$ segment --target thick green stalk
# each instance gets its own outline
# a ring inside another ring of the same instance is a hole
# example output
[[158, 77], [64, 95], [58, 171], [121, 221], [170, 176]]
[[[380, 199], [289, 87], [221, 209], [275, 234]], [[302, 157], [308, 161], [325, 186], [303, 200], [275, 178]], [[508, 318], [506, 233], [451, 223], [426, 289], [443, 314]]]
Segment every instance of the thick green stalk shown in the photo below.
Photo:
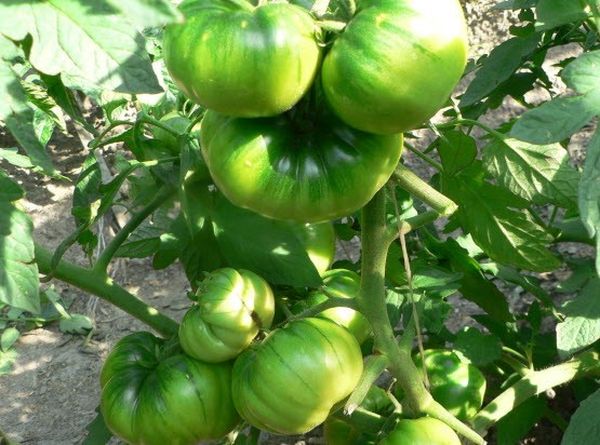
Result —
[[394, 179], [397, 184], [411, 194], [415, 196], [425, 203], [432, 207], [438, 214], [445, 216], [451, 216], [458, 208], [457, 204], [431, 186], [406, 167], [400, 164], [394, 173]]
[[362, 275], [360, 292], [357, 298], [358, 307], [370, 322], [375, 336], [375, 347], [378, 352], [387, 357], [390, 363], [389, 370], [397, 379], [405, 394], [409, 409], [416, 414], [426, 414], [445, 422], [459, 433], [476, 444], [485, 444], [484, 439], [449, 413], [433, 399], [425, 387], [420, 374], [411, 357], [410, 351], [400, 348], [389, 320], [385, 299], [385, 271], [387, 252], [389, 245], [389, 238], [386, 226], [385, 201], [385, 193], [381, 191], [375, 195], [372, 201], [365, 206], [362, 213], [362, 262], [361, 269]]
[[358, 384], [348, 399], [343, 410], [347, 414], [352, 414], [360, 405], [368, 394], [369, 389], [373, 386], [375, 382], [387, 367], [388, 365], [388, 360], [386, 356], [378, 355], [373, 355], [366, 358], [364, 369]]
[[[178, 323], [147, 304], [118, 285], [103, 273], [98, 273], [63, 260], [61, 260], [53, 272], [53, 277], [70, 284], [99, 297], [109, 302], [150, 326], [163, 336], [167, 337], [175, 335], [178, 329]], [[38, 244], [35, 244], [35, 251], [36, 262], [41, 273], [46, 274], [52, 272], [51, 265], [52, 253]]]
[[555, 387], [592, 373], [600, 376], [600, 354], [594, 351], [587, 351], [565, 362], [543, 370], [528, 372], [524, 377], [502, 393], [479, 412], [474, 418], [471, 423], [477, 431], [484, 432], [499, 420], [529, 398]]

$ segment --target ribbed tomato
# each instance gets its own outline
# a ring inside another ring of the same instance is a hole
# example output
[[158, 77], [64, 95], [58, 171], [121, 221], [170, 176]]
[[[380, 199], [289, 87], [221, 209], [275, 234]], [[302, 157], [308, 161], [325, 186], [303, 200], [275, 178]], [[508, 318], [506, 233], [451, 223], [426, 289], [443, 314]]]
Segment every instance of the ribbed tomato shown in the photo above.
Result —
[[255, 6], [245, 0], [186, 0], [179, 7], [187, 19], [184, 23], [166, 26], [163, 43], [165, 62], [170, 74], [177, 85], [189, 98], [206, 107], [229, 115], [249, 117], [274, 116], [287, 110], [297, 103], [310, 87], [320, 66], [321, 46], [318, 41], [318, 28], [310, 14], [301, 7], [282, 2], [272, 2]]
[[301, 222], [318, 222], [335, 219], [350, 214], [365, 205], [388, 180], [398, 163], [402, 149], [402, 135], [379, 136], [352, 129], [331, 116], [316, 117], [306, 126], [301, 125], [289, 114], [267, 119], [250, 119], [232, 118], [209, 110], [202, 121], [201, 142], [204, 157], [216, 185], [229, 200], [238, 206], [247, 208], [268, 217]]
[[308, 432], [326, 419], [333, 406], [348, 396], [357, 384], [363, 369], [360, 347], [355, 339], [347, 330], [328, 320], [317, 318], [308, 318], [290, 322], [281, 328], [272, 331], [263, 342], [243, 352], [237, 359], [234, 366], [232, 387], [235, 407], [243, 418], [251, 424], [260, 429], [280, 434], [300, 434]]
[[360, 0], [356, 14], [335, 42], [323, 62], [322, 75], [322, 85], [329, 104], [346, 123], [361, 130], [381, 134], [391, 134], [410, 130], [430, 118], [446, 101], [463, 73], [467, 58], [467, 28], [459, 0]]
[[137, 445], [162, 445], [167, 444], [192, 445], [204, 440], [217, 439], [231, 431], [240, 420], [234, 408], [231, 396], [231, 363], [207, 364], [165, 347], [164, 341], [147, 332], [138, 332], [122, 338], [107, 357], [101, 372], [101, 409], [106, 425], [117, 436], [129, 443]]

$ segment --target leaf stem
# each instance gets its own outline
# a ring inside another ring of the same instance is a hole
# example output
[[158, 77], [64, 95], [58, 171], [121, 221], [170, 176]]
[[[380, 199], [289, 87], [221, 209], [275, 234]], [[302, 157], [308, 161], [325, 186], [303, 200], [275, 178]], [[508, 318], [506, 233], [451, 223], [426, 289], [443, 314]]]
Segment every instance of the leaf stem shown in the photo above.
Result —
[[592, 373], [600, 376], [600, 354], [594, 351], [586, 351], [565, 362], [546, 369], [526, 373], [524, 377], [502, 393], [479, 412], [472, 420], [472, 424], [477, 431], [483, 432], [509, 413], [516, 407], [530, 398], [555, 387]]
[[136, 228], [175, 193], [175, 189], [165, 186], [158, 192], [156, 197], [145, 207], [133, 216], [121, 230], [114, 237], [98, 258], [94, 266], [93, 270], [98, 273], [106, 273], [107, 268], [111, 260], [119, 248]]
[[350, 415], [358, 408], [375, 382], [387, 367], [389, 362], [387, 357], [382, 355], [371, 355], [366, 358], [363, 372], [359, 381], [356, 387], [348, 399], [344, 407], [344, 413]]
[[40, 272], [46, 274], [52, 271], [54, 277], [95, 295], [113, 304], [151, 327], [165, 337], [173, 336], [177, 333], [178, 325], [174, 320], [161, 313], [155, 308], [147, 304], [121, 287], [104, 274], [100, 274], [92, 270], [78, 266], [64, 260], [60, 260], [53, 271], [51, 267], [52, 254], [47, 249], [36, 243], [35, 248], [35, 257]]
[[424, 161], [436, 169], [436, 170], [441, 171], [443, 170], [443, 165], [421, 151], [417, 149], [411, 144], [404, 142], [404, 146], [411, 152]]
[[393, 176], [397, 184], [411, 194], [415, 196], [435, 210], [439, 215], [450, 216], [458, 209], [458, 205], [420, 178], [405, 166], [400, 164], [395, 171]]

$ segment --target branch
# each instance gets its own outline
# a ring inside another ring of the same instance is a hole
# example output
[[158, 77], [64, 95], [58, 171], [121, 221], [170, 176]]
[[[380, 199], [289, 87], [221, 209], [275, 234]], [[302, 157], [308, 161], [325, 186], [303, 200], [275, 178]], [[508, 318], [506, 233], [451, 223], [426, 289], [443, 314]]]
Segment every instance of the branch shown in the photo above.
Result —
[[388, 360], [386, 356], [380, 355], [373, 355], [366, 358], [364, 369], [358, 384], [357, 385], [344, 406], [344, 411], [347, 415], [351, 415], [360, 405], [375, 382], [384, 371], [388, 365]]
[[426, 182], [420, 178], [404, 165], [400, 164], [395, 171], [393, 176], [397, 184], [411, 194], [415, 196], [435, 210], [439, 214], [443, 216], [451, 216], [458, 208], [457, 204], [431, 186]]
[[530, 398], [552, 388], [569, 382], [573, 380], [587, 375], [591, 373], [600, 374], [600, 354], [594, 351], [587, 351], [565, 362], [549, 368], [538, 371], [529, 372], [524, 377], [502, 393], [479, 412], [472, 420], [472, 424], [477, 431], [484, 432], [516, 407]]
[[170, 187], [165, 186], [160, 190], [155, 198], [144, 208], [133, 216], [122, 229], [118, 232], [98, 258], [93, 270], [99, 273], [101, 272], [106, 273], [107, 268], [111, 260], [119, 248], [136, 228], [175, 193], [175, 189]]
[[64, 260], [59, 261], [54, 271], [51, 267], [52, 254], [47, 249], [36, 243], [35, 248], [36, 261], [40, 272], [46, 275], [52, 271], [54, 277], [99, 297], [113, 304], [154, 329], [165, 337], [176, 335], [179, 325], [173, 320], [147, 304], [115, 283], [107, 276], [73, 264]]
[[380, 191], [375, 196], [362, 210], [362, 245], [361, 286], [357, 301], [358, 307], [367, 318], [372, 326], [375, 337], [375, 349], [389, 360], [389, 369], [396, 378], [404, 391], [409, 409], [417, 414], [426, 414], [443, 421], [462, 435], [474, 443], [479, 444], [485, 444], [484, 439], [453, 416], [438, 403], [434, 401], [425, 387], [420, 374], [412, 359], [410, 351], [402, 350], [397, 343], [387, 312], [385, 297], [385, 271], [387, 252], [386, 238], [388, 234], [386, 226], [386, 204], [384, 191]]

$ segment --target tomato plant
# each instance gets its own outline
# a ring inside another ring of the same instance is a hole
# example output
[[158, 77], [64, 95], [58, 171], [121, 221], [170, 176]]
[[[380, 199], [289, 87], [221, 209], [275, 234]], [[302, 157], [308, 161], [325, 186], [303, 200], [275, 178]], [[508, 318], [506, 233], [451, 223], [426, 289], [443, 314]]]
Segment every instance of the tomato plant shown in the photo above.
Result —
[[[440, 443], [515, 444], [537, 441], [575, 445], [600, 443], [600, 320], [597, 299], [599, 285], [600, 116], [600, 6], [597, 0], [518, 0], [469, 2], [453, 0], [187, 0], [181, 1], [0, 1], [0, 272], [0, 401], [0, 442], [47, 440], [58, 443], [107, 444], [113, 437], [134, 444], [214, 442], [218, 445], [261, 445], [275, 436], [303, 434], [302, 440], [351, 445]], [[99, 385], [96, 370], [108, 350]], [[31, 391], [32, 378], [44, 390]]]
[[164, 41], [165, 61], [173, 79], [186, 95], [204, 106], [229, 115], [252, 117], [274, 116], [290, 109], [309, 89], [320, 65], [321, 49], [318, 41], [317, 28], [309, 14], [302, 8], [282, 2], [270, 3], [256, 7], [245, 1], [206, 1], [188, 0], [179, 6], [187, 19], [185, 23], [171, 25], [167, 28]]
[[272, 291], [267, 282], [251, 271], [225, 268], [211, 273], [201, 284], [196, 294], [198, 303], [187, 311], [179, 327], [179, 341], [184, 351], [190, 356], [210, 363], [226, 361], [235, 357], [250, 344], [260, 329], [268, 329], [271, 325], [274, 315], [275, 303]]
[[101, 410], [107, 426], [118, 436], [131, 443], [157, 444], [172, 443], [196, 443], [203, 440], [220, 438], [234, 428], [239, 420], [231, 396], [231, 363], [208, 364], [169, 350], [168, 344], [147, 332], [137, 332], [120, 340], [105, 361], [100, 378], [102, 387]]

